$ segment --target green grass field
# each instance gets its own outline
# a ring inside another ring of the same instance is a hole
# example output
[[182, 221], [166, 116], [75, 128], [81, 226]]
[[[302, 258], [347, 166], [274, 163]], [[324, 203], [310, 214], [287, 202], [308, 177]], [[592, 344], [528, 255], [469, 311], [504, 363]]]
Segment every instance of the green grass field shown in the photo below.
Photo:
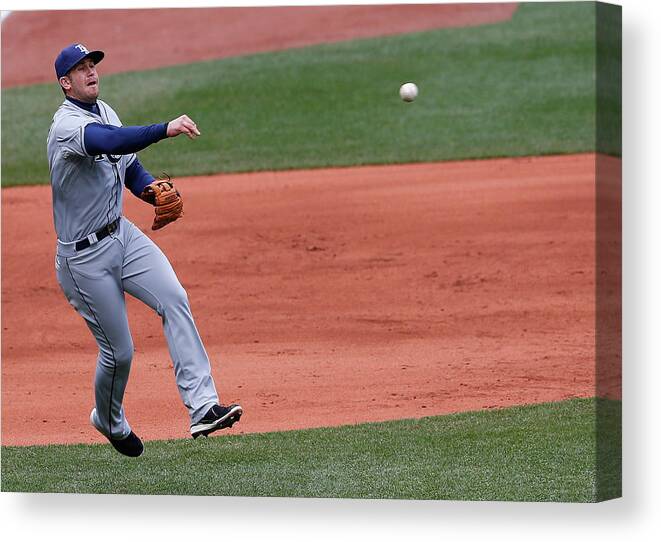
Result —
[[[620, 493], [620, 476], [604, 477], [602, 486], [597, 484], [597, 471], [618, 473], [621, 460], [617, 447], [603, 448], [600, 460], [596, 462], [596, 400], [584, 399], [539, 405], [373, 424], [262, 434], [213, 437], [209, 439], [147, 442], [144, 456], [134, 460], [119, 455], [108, 444], [2, 448], [2, 490], [14, 492], [113, 493], [251, 496], [288, 496], [368, 498], [590, 502]], [[599, 401], [604, 433], [615, 442], [620, 438], [621, 403]]]
[[[327, 45], [199, 63], [151, 71], [104, 76], [101, 63], [101, 97], [113, 105], [126, 125], [167, 121], [185, 112], [197, 121], [204, 135], [193, 143], [183, 138], [161, 142], [141, 153], [141, 160], [155, 175], [165, 170], [176, 176], [220, 172], [277, 169], [582, 152], [595, 150], [595, 4], [587, 3], [522, 4], [511, 21], [482, 27], [450, 29]], [[2, 91], [2, 186], [49, 182], [44, 144], [53, 113], [63, 98], [56, 83], [8, 89]], [[421, 96], [412, 104], [403, 104], [397, 94], [401, 82], [417, 81]], [[616, 88], [607, 87], [602, 94], [611, 109], [620, 103]], [[619, 138], [604, 137], [609, 152], [619, 153]], [[614, 115], [613, 135], [619, 130], [619, 117]]]

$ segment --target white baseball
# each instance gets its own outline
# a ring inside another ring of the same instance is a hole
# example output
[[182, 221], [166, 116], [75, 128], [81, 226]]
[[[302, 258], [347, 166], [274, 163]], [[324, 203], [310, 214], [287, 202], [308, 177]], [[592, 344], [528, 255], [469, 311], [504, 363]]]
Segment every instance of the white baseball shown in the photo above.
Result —
[[416, 84], [411, 82], [407, 82], [401, 86], [399, 91], [401, 99], [406, 102], [411, 102], [415, 100], [418, 95], [418, 88]]

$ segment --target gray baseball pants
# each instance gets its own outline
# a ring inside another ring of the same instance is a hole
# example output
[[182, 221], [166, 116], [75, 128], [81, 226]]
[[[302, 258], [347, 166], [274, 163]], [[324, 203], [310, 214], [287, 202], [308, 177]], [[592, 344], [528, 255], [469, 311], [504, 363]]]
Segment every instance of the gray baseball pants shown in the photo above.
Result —
[[122, 216], [118, 229], [112, 234], [78, 253], [73, 243], [58, 242], [56, 258], [57, 279], [68, 301], [84, 319], [95, 338], [99, 348], [95, 377], [95, 415], [91, 421], [102, 434], [113, 439], [125, 438], [131, 431], [122, 404], [134, 350], [126, 312], [125, 292], [139, 299], [156, 311], [161, 317], [180, 396], [189, 413], [191, 424], [200, 420], [211, 406], [219, 402], [211, 373], [209, 360], [192, 317], [187, 295], [168, 260], [158, 247], [130, 221]]

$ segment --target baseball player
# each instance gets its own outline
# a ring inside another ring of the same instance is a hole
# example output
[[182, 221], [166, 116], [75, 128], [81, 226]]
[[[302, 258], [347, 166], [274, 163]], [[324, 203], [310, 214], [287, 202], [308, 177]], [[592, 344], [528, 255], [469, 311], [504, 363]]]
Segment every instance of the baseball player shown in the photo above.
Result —
[[196, 125], [186, 114], [164, 124], [123, 127], [115, 111], [99, 98], [99, 76], [95, 67], [104, 57], [103, 51], [89, 51], [83, 44], [73, 44], [62, 50], [55, 61], [55, 71], [65, 99], [54, 115], [47, 139], [47, 146], [57, 244], [55, 267], [58, 281], [68, 301], [85, 320], [99, 347], [95, 376], [95, 405], [89, 421], [122, 454], [134, 457], [141, 456], [144, 446], [129, 424], [122, 405], [134, 349], [127, 318], [125, 292], [141, 300], [161, 316], [180, 396], [189, 413], [193, 438], [232, 426], [243, 414], [241, 405], [220, 405], [211, 373], [209, 361], [192, 316], [187, 296], [167, 258], [155, 244], [122, 214], [123, 187], [156, 208], [152, 229], [158, 229], [183, 216], [182, 198], [170, 179], [156, 179], [143, 168], [135, 153], [163, 139], [184, 134], [194, 140], [200, 133]]

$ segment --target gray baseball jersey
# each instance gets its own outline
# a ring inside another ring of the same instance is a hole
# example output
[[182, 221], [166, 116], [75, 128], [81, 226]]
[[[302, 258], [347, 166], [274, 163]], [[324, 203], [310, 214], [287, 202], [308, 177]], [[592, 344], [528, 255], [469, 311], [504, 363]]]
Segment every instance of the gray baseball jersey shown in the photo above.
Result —
[[[209, 361], [192, 316], [187, 295], [165, 255], [142, 231], [121, 215], [124, 183], [126, 169], [135, 158], [135, 154], [112, 156], [90, 156], [85, 149], [84, 127], [93, 122], [121, 126], [119, 118], [107, 104], [98, 100], [100, 115], [89, 112], [66, 100], [54, 115], [47, 141], [47, 149], [52, 185], [55, 228], [58, 236], [55, 267], [58, 281], [68, 301], [83, 318], [96, 340], [99, 350], [95, 375], [95, 408], [92, 412], [91, 423], [103, 434], [112, 439], [123, 439], [132, 432], [123, 410], [123, 399], [134, 351], [126, 310], [125, 292], [139, 299], [152, 308], [161, 318], [181, 399], [188, 410], [191, 425], [199, 422], [210, 408], [218, 403], [218, 397], [211, 374]], [[99, 241], [94, 233], [120, 218], [110, 233]], [[85, 239], [89, 240], [89, 246], [76, 245]]]
[[121, 216], [123, 197], [123, 192], [126, 170], [135, 158], [135, 154], [119, 156], [90, 156], [85, 149], [84, 140], [84, 127], [91, 123], [100, 123], [118, 126], [122, 125], [115, 111], [107, 103], [97, 100], [100, 116], [79, 107], [65, 99], [54, 116], [47, 140], [47, 150], [51, 179], [55, 228], [59, 241], [70, 242], [86, 237]]

